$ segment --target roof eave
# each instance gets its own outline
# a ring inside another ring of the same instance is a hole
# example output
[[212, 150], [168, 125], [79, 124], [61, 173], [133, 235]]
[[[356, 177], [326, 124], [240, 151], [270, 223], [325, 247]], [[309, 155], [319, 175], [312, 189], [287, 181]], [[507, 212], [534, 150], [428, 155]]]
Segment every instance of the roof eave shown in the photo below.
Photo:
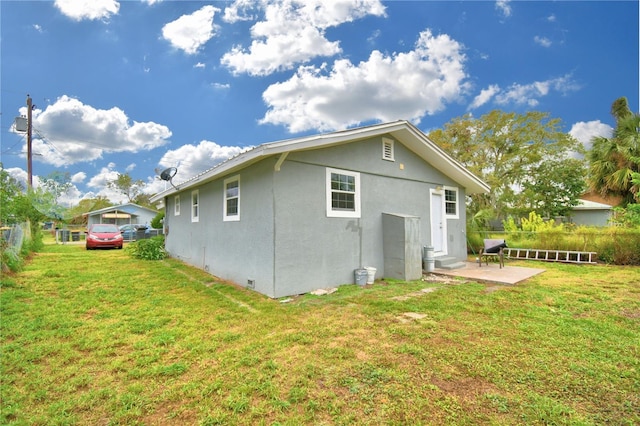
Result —
[[[466, 194], [474, 194], [489, 193], [491, 189], [489, 185], [476, 176], [427, 137], [425, 134], [410, 123], [404, 123], [407, 125], [391, 133], [403, 142], [418, 155], [434, 167], [444, 174], [450, 177], [464, 187]], [[441, 161], [432, 161], [434, 156]]]
[[[151, 202], [155, 203], [174, 193], [214, 180], [221, 176], [244, 168], [264, 158], [271, 156], [293, 151], [301, 151], [331, 146], [363, 139], [384, 134], [392, 134], [406, 145], [422, 158], [444, 174], [450, 176], [465, 188], [467, 194], [487, 193], [491, 190], [487, 184], [475, 176], [427, 137], [417, 128], [405, 120], [364, 127], [264, 144], [230, 159], [196, 177], [189, 180], [180, 185], [168, 189], [151, 197]], [[443, 163], [430, 161], [431, 153], [435, 155]]]

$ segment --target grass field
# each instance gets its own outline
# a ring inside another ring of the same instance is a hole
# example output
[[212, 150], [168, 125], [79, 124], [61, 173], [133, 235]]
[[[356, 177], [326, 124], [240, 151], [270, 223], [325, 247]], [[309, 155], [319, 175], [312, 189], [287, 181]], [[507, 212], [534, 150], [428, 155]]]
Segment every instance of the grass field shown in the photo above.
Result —
[[122, 251], [89, 251], [78, 245], [48, 245], [17, 276], [2, 276], [1, 303], [1, 423], [32, 425], [83, 424], [219, 424], [312, 425], [500, 424], [640, 424], [640, 268], [509, 262], [513, 265], [544, 267], [548, 271], [524, 283], [509, 287], [458, 281], [379, 282], [363, 288], [351, 284], [325, 296], [304, 295], [285, 303], [218, 281], [214, 277], [173, 260], [145, 261], [131, 259]]

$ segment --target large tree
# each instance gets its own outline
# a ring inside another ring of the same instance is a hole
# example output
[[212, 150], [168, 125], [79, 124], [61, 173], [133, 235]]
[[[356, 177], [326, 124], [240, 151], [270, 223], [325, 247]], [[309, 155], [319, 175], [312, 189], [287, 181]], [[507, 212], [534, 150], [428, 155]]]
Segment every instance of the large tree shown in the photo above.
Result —
[[595, 137], [592, 141], [592, 149], [586, 154], [589, 162], [589, 183], [593, 189], [603, 195], [622, 197], [624, 205], [638, 200], [638, 195], [640, 191], [640, 185], [635, 178], [640, 171], [640, 145], [640, 115], [631, 111], [626, 100], [623, 96], [612, 103], [611, 112], [616, 121], [616, 127], [611, 138]]
[[85, 213], [104, 208], [109, 207], [113, 205], [105, 196], [99, 196], [95, 198], [86, 198], [79, 201], [78, 205], [70, 208], [68, 214], [70, 223], [81, 225], [82, 224], [86, 224], [86, 218]]
[[579, 198], [584, 192], [587, 186], [586, 179], [586, 170], [583, 161], [575, 158], [567, 158], [544, 161], [533, 169], [533, 173], [522, 184], [523, 189], [513, 204], [514, 209], [518, 216], [526, 216], [529, 212], [534, 211], [545, 217], [567, 216], [579, 202]]
[[26, 189], [15, 179], [8, 174], [2, 167], [0, 162], [0, 224], [4, 225], [28, 222], [31, 227], [31, 235], [36, 235], [40, 226], [40, 222], [58, 216], [57, 205], [53, 194], [41, 187]]
[[0, 225], [13, 224], [25, 220], [18, 208], [21, 203], [21, 201], [25, 196], [24, 189], [18, 181], [7, 173], [0, 162]]
[[145, 185], [143, 180], [135, 180], [127, 173], [123, 174], [118, 174], [118, 177], [114, 180], [108, 182], [108, 186], [126, 196], [129, 202], [135, 202], [136, 198], [142, 194]]
[[43, 189], [52, 194], [56, 203], [60, 197], [66, 193], [71, 189], [73, 185], [71, 182], [71, 176], [69, 172], [54, 171], [49, 174], [41, 179], [41, 185]]
[[[552, 167], [569, 158], [570, 151], [581, 151], [580, 143], [562, 130], [560, 120], [551, 118], [548, 113], [532, 111], [522, 114], [511, 113], [495, 110], [478, 118], [467, 115], [452, 120], [442, 128], [431, 132], [428, 137], [451, 154], [467, 168], [491, 186], [491, 193], [472, 195], [471, 214], [484, 210], [493, 211], [495, 217], [502, 218], [511, 212], [525, 183], [538, 173], [546, 173], [550, 179], [562, 179], [562, 172]], [[546, 167], [541, 166], [546, 163]]]

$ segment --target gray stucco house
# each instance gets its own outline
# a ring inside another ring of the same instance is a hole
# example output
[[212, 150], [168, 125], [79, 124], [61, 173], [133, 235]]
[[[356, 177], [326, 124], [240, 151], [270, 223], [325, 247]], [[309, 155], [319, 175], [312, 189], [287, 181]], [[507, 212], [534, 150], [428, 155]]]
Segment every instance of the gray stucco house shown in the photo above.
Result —
[[188, 181], [153, 196], [150, 201], [164, 205], [166, 248], [170, 255], [203, 269], [216, 276], [253, 289], [270, 297], [277, 298], [354, 282], [354, 270], [367, 266], [377, 268], [376, 277], [416, 279], [421, 277], [422, 246], [433, 246], [436, 257], [448, 256], [460, 260], [466, 259], [465, 196], [474, 193], [486, 193], [490, 188], [431, 141], [418, 129], [405, 120], [260, 145], [220, 164]]
[[581, 199], [576, 206], [573, 207], [571, 213], [571, 222], [577, 225], [594, 226], [602, 227], [609, 226], [609, 222], [613, 215], [613, 208], [611, 205], [589, 200]]
[[93, 211], [87, 213], [87, 225], [103, 223], [115, 224], [119, 226], [127, 224], [145, 224], [150, 226], [150, 221], [159, 213], [155, 210], [132, 203], [128, 203], [123, 205], [113, 206]]

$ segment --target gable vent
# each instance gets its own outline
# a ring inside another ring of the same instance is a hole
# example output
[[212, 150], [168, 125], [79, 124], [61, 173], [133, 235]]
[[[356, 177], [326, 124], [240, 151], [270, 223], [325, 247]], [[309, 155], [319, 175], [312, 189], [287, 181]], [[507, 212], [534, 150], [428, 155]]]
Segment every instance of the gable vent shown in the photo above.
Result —
[[384, 138], [382, 139], [382, 143], [383, 159], [385, 160], [394, 161], [394, 141], [391, 139]]

